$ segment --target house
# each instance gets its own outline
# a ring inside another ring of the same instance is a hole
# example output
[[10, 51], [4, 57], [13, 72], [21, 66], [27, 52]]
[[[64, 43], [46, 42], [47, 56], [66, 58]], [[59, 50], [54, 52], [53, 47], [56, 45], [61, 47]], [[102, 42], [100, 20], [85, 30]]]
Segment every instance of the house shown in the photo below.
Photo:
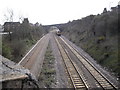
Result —
[[20, 22], [5, 22], [4, 25], [4, 31], [6, 32], [10, 31], [11, 32], [16, 29], [20, 27]]

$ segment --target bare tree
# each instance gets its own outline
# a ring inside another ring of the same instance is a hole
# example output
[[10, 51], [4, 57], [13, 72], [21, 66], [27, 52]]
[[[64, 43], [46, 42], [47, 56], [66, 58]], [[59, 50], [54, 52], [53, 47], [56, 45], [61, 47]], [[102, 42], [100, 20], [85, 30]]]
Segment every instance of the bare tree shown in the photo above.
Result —
[[[12, 9], [7, 9], [7, 11], [4, 15], [5, 19], [5, 21], [9, 22], [13, 22], [14, 17], [14, 13]], [[9, 28], [8, 30], [10, 38], [10, 42], [11, 40], [11, 33]]]
[[19, 22], [23, 22], [24, 18], [23, 15], [19, 15]]
[[5, 21], [9, 21], [9, 17], [5, 14], [4, 13]]
[[7, 9], [7, 11], [4, 15], [5, 19], [5, 21], [13, 22], [14, 17], [14, 13], [12, 9]]

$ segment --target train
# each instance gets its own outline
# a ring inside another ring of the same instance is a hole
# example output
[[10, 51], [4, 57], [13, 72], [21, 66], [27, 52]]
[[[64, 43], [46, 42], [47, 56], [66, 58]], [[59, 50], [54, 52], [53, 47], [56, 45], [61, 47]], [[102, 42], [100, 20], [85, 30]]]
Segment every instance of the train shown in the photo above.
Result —
[[55, 26], [51, 26], [50, 28], [50, 32], [51, 32], [57, 35], [57, 36], [61, 36], [61, 31]]
[[56, 33], [57, 36], [61, 36], [61, 31], [59, 30], [57, 30]]

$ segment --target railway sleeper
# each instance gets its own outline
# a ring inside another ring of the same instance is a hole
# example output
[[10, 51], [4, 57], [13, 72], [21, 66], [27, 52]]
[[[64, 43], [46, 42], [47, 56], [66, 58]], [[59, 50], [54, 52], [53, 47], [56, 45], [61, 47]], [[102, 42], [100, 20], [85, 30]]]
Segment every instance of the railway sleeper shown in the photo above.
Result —
[[113, 87], [103, 87], [104, 89], [108, 89], [113, 90]]
[[69, 68], [70, 71], [74, 72], [74, 68]]
[[109, 84], [102, 83], [101, 85], [105, 87], [109, 87], [107, 86], [113, 87]]
[[109, 84], [106, 80], [97, 80], [101, 83], [108, 83]]
[[75, 79], [74, 82], [80, 82], [80, 80], [79, 79]]
[[73, 80], [80, 80], [80, 78], [78, 77], [73, 77]]
[[80, 81], [78, 82], [74, 82], [75, 86], [77, 84], [81, 85], [85, 85]]
[[110, 85], [101, 84], [104, 89], [108, 89], [108, 88], [112, 90], [114, 88]]
[[113, 90], [113, 87], [107, 87], [104, 89], [108, 89]]
[[85, 88], [85, 86], [83, 85], [77, 85], [76, 88]]
[[85, 88], [84, 84], [80, 83], [76, 83], [75, 86], [84, 86]]
[[103, 79], [98, 79], [99, 82], [109, 83], [105, 80]]

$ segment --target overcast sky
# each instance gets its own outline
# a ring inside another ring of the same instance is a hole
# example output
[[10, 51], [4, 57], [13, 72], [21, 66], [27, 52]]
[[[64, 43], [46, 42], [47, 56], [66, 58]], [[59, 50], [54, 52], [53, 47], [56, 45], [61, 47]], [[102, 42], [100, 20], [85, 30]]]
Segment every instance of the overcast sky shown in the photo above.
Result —
[[19, 21], [19, 16], [22, 16], [29, 19], [30, 22], [34, 24], [34, 23], [38, 22], [42, 24], [43, 25], [57, 24], [62, 23], [66, 23], [66, 22], [78, 19], [82, 19], [80, 18], [87, 16], [91, 14], [95, 14], [96, 15], [102, 13], [103, 9], [106, 7], [108, 9], [110, 9], [110, 7], [117, 6], [119, 1], [120, 0], [0, 0], [0, 24], [2, 24], [6, 21], [5, 20], [4, 14], [7, 13], [7, 10], [12, 9], [14, 13], [14, 21]]

